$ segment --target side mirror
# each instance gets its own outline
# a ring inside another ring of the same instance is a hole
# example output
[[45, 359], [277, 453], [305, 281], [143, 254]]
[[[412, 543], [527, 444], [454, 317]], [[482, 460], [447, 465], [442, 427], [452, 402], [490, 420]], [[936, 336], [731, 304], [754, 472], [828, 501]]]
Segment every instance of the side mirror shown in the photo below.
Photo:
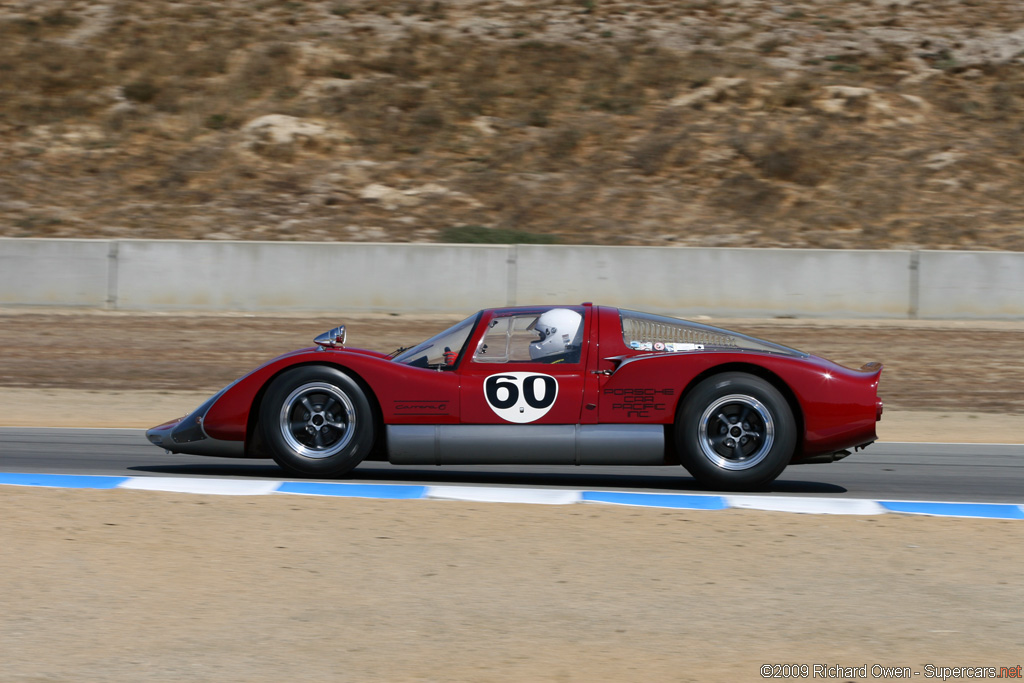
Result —
[[318, 336], [314, 340], [315, 344], [322, 348], [330, 348], [343, 347], [346, 340], [346, 332], [344, 324], [333, 329]]

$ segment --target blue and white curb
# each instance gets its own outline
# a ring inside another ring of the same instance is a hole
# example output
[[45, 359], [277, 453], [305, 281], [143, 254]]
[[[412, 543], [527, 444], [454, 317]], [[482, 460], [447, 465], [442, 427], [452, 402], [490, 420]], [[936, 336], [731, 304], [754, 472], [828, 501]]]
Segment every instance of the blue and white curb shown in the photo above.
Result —
[[1024, 519], [1024, 505], [917, 501], [881, 501], [816, 497], [653, 493], [608, 491], [585, 491], [573, 489], [369, 484], [353, 483], [163, 477], [132, 477], [12, 473], [0, 473], [0, 485], [76, 489], [127, 489], [194, 494], [239, 495], [284, 494], [398, 500], [453, 500], [469, 502], [562, 505], [581, 503], [593, 503], [686, 510], [744, 509], [814, 514], [871, 515], [894, 513], [967, 518], [1002, 519]]

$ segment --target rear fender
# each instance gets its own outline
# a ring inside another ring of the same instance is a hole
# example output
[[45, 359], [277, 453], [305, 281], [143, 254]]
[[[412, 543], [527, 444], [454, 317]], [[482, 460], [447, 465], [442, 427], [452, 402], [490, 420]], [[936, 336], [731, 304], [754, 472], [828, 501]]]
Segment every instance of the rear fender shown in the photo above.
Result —
[[800, 437], [797, 446], [797, 457], [801, 454], [804, 443], [805, 425], [804, 413], [800, 402], [787, 383], [775, 373], [763, 367], [749, 363], [737, 362], [730, 362], [710, 367], [694, 377], [681, 393], [677, 406], [676, 414], [678, 420], [678, 412], [686, 398], [696, 386], [709, 377], [726, 372], [741, 372], [756, 376], [770, 383], [783, 395], [790, 407], [796, 422], [797, 433]]
[[664, 410], [646, 411], [632, 419], [623, 413], [620, 419], [615, 412], [615, 405], [602, 402], [601, 422], [639, 422], [670, 424], [676, 419], [680, 404], [699, 382], [717, 373], [728, 371], [746, 372], [765, 379], [781, 392], [791, 406], [801, 435], [794, 458], [800, 459], [868, 443], [876, 439], [877, 400], [876, 391], [880, 366], [871, 363], [860, 370], [849, 369], [815, 356], [795, 357], [745, 352], [715, 352], [657, 354], [630, 358], [609, 376], [603, 388], [604, 393], [630, 387], [651, 387], [665, 394], [670, 383], [678, 394], [670, 405], [666, 400]]
[[[631, 407], [647, 408], [628, 414], [618, 414], [621, 403], [602, 401], [600, 418], [603, 423], [631, 422], [673, 424], [677, 417], [679, 407], [687, 395], [695, 386], [708, 377], [721, 372], [736, 371], [746, 372], [764, 378], [779, 389], [790, 404], [795, 415], [802, 415], [801, 401], [777, 372], [750, 361], [751, 354], [713, 352], [709, 353], [676, 353], [634, 357], [623, 362], [602, 385], [602, 398], [612, 395], [616, 397], [640, 390], [657, 394], [653, 408], [635, 405]], [[757, 360], [766, 364], [776, 360], [781, 364], [790, 359], [758, 356]]]

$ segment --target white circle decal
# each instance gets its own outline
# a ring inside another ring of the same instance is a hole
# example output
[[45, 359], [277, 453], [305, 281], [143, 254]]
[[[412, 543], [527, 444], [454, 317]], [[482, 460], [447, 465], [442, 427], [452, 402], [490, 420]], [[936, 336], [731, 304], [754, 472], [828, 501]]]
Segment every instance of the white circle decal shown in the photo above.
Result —
[[488, 376], [484, 382], [484, 392], [487, 403], [498, 416], [507, 421], [517, 423], [529, 423], [541, 418], [550, 410], [556, 400], [558, 389], [558, 384], [555, 378], [545, 374], [522, 372], [510, 372]]

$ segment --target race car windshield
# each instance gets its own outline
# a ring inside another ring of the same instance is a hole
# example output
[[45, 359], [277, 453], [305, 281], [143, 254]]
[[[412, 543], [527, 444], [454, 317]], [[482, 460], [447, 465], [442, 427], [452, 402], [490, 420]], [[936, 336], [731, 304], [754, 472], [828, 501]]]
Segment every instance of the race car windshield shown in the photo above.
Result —
[[[469, 337], [471, 332], [480, 316], [479, 312], [433, 337], [402, 352], [393, 359], [396, 362], [416, 367], [428, 368], [449, 366], [453, 365], [452, 359], [460, 354]], [[444, 357], [449, 354], [449, 361]]]

